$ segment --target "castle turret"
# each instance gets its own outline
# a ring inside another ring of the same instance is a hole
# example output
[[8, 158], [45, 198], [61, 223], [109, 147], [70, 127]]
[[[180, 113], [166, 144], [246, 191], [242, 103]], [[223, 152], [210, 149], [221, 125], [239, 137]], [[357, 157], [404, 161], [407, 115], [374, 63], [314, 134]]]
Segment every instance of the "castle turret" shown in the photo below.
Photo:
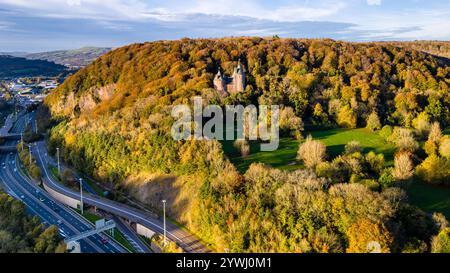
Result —
[[216, 75], [213, 80], [214, 88], [218, 91], [223, 95], [226, 95], [227, 93], [225, 89], [226, 89], [226, 83], [221, 73], [220, 69], [219, 69]]
[[245, 75], [243, 67], [240, 61], [239, 60], [238, 65], [234, 70], [233, 76], [234, 90], [232, 91], [237, 92], [243, 92], [245, 89]]

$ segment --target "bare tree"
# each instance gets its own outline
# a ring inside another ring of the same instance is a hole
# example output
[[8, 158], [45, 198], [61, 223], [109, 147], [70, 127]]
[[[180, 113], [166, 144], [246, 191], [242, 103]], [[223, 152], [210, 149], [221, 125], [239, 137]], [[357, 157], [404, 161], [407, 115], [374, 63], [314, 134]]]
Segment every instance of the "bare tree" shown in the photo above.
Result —
[[431, 126], [430, 133], [429, 132], [428, 140], [436, 143], [440, 140], [442, 136], [442, 132], [440, 126], [438, 122], [434, 122]]
[[394, 165], [395, 167], [392, 174], [393, 175], [395, 179], [402, 181], [408, 180], [413, 177], [414, 171], [414, 166], [409, 154], [404, 152], [400, 153], [398, 153], [395, 157], [394, 161]]
[[309, 135], [306, 139], [306, 141], [301, 145], [299, 149], [297, 158], [303, 161], [307, 168], [313, 168], [318, 164], [324, 160], [326, 155], [326, 145], [321, 142], [313, 139], [311, 135]]

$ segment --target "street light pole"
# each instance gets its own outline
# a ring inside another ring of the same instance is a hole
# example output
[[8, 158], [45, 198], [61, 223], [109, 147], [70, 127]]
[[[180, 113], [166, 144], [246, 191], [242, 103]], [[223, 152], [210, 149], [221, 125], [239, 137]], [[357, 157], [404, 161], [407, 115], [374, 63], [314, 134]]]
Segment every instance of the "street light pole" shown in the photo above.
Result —
[[29, 163], [31, 167], [32, 161], [32, 157], [31, 146], [32, 145], [28, 146], [29, 150]]
[[58, 170], [58, 174], [61, 175], [60, 170], [60, 157], [59, 148], [55, 148], [57, 149], [57, 158]]
[[163, 246], [166, 246], [167, 237], [166, 236], [166, 214], [165, 210], [166, 204], [166, 200], [162, 200], [163, 204], [163, 221], [164, 235], [164, 239]]
[[80, 185], [80, 204], [81, 214], [84, 214], [83, 205], [83, 185], [82, 178], [79, 179]]
[[23, 145], [24, 144], [23, 137], [23, 133], [21, 133], [21, 148], [22, 152], [24, 148]]

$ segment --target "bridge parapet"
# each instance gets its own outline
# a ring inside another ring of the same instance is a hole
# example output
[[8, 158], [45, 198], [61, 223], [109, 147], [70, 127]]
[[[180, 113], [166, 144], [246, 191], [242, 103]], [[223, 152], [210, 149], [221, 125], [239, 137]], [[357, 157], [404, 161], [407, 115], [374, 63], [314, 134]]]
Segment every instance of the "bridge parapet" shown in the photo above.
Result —
[[17, 151], [17, 150], [16, 146], [0, 146], [0, 153], [4, 153], [13, 152]]

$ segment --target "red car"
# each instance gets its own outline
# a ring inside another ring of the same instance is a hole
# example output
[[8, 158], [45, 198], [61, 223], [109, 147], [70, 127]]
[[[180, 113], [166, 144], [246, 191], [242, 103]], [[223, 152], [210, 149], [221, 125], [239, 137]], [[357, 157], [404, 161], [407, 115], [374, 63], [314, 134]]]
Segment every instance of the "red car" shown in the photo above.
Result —
[[105, 238], [102, 238], [101, 241], [102, 244], [107, 244], [108, 242], [109, 241]]

